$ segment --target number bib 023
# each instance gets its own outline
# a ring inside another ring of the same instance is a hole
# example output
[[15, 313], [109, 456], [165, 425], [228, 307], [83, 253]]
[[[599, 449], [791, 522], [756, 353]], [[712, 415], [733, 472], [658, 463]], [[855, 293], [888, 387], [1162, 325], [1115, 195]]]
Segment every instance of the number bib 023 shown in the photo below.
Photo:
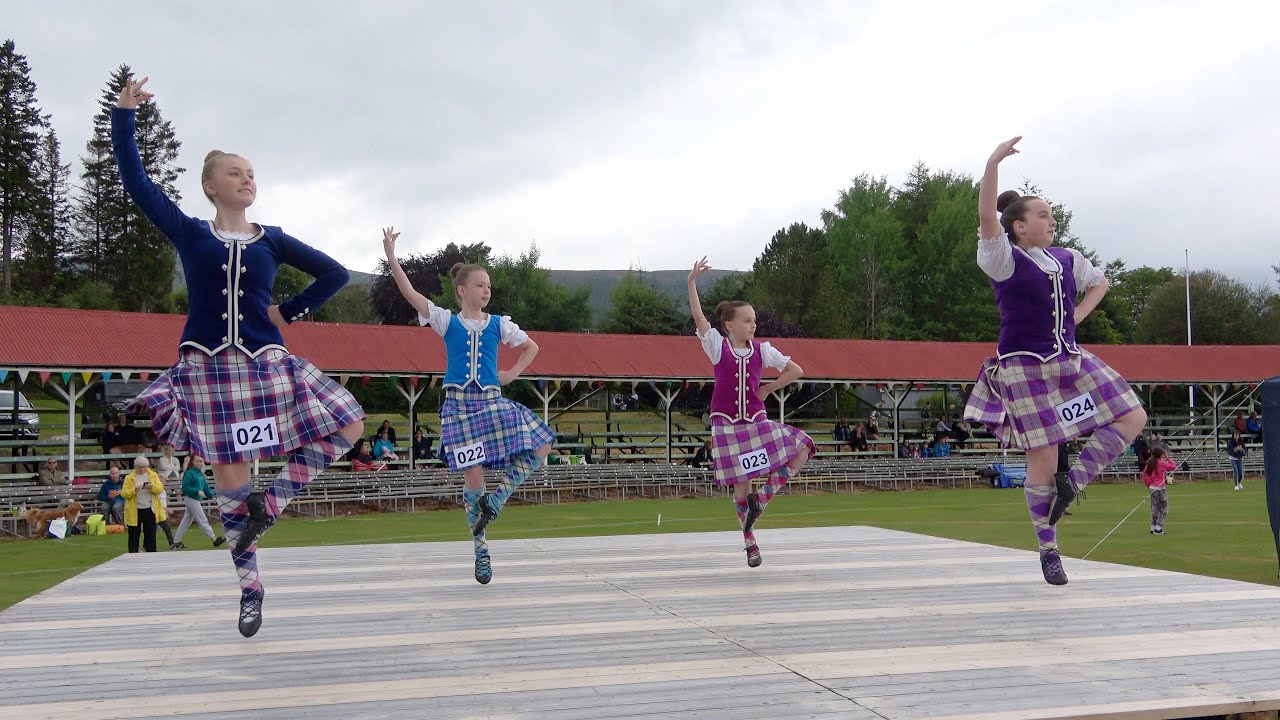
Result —
[[234, 451], [244, 451], [259, 448], [275, 446], [279, 444], [279, 436], [275, 418], [266, 418], [258, 420], [253, 420], [236, 423], [231, 426], [231, 433]]
[[1061, 403], [1055, 407], [1055, 412], [1060, 420], [1065, 424], [1074, 425], [1081, 421], [1095, 416], [1100, 412], [1089, 392]]
[[486, 461], [484, 446], [482, 442], [478, 442], [473, 444], [450, 450], [454, 460], [456, 467], [460, 469], [480, 464]]
[[767, 469], [769, 466], [769, 456], [767, 450], [762, 449], [744, 454], [738, 455], [738, 464], [743, 472], [748, 472]]

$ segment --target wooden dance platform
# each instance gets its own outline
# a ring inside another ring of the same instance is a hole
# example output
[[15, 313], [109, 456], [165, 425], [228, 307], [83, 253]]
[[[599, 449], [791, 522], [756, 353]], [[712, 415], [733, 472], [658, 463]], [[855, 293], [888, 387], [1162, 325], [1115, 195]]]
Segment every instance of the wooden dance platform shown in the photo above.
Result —
[[268, 591], [262, 632], [246, 641], [235, 630], [237, 591], [225, 550], [122, 556], [0, 614], [0, 716], [14, 720], [179, 717], [214, 719], [359, 718], [399, 719], [796, 718], [1174, 718], [1280, 708], [1280, 588], [1067, 559], [1068, 587], [1045, 585], [1034, 553], [864, 527], [759, 530], [765, 565], [749, 570], [736, 532], [494, 541], [495, 579], [488, 587], [473, 582], [470, 543], [367, 545], [264, 550], [261, 561]]

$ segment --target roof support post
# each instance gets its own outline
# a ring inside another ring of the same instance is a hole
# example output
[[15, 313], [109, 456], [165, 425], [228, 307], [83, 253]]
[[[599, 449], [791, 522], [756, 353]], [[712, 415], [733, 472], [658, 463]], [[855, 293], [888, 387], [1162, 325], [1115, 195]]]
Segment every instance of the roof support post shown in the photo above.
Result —
[[413, 438], [416, 432], [412, 422], [415, 416], [416, 404], [427, 388], [421, 384], [415, 385], [408, 378], [396, 383], [396, 388], [408, 402], [408, 416], [411, 422], [410, 431], [409, 468], [414, 470], [416, 462], [412, 446]]

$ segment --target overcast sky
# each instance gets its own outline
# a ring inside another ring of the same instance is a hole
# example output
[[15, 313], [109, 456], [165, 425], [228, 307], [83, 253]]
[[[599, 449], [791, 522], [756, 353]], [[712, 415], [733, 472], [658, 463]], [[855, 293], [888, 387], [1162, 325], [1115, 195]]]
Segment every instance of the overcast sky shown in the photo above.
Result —
[[143, 75], [182, 142], [182, 206], [190, 215], [213, 215], [199, 190], [198, 165], [212, 147], [243, 154], [254, 164], [260, 191], [250, 219], [278, 225], [357, 270], [371, 271], [380, 253], [380, 225], [395, 224], [407, 252], [426, 252], [450, 241], [484, 243], [515, 254], [537, 241], [546, 266], [559, 269], [684, 268], [704, 252], [718, 268], [747, 269], [776, 230], [798, 220], [813, 224], [855, 175], [871, 172], [898, 184], [915, 161], [977, 175], [997, 142], [1022, 133], [1024, 153], [1004, 163], [1003, 187], [1031, 179], [1075, 212], [1074, 231], [1106, 259], [1180, 267], [1187, 248], [1194, 268], [1211, 267], [1252, 282], [1271, 282], [1280, 251], [1275, 209], [1280, 187], [1280, 2], [768, 2], [751, 0], [430, 2], [59, 2], [5, 2], [1, 30], [30, 61], [41, 107], [51, 115], [69, 157], [81, 154], [97, 101], [113, 68], [123, 61]]

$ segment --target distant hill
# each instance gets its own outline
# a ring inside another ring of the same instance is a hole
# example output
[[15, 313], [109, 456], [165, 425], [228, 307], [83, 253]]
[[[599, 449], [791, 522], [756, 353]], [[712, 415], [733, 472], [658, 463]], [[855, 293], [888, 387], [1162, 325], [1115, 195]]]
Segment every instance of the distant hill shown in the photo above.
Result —
[[[613, 288], [626, 277], [630, 270], [590, 270], [586, 271], [564, 270], [549, 270], [552, 280], [565, 285], [571, 289], [576, 289], [584, 285], [590, 288], [590, 303], [593, 313], [593, 320], [597, 323], [602, 320], [609, 307], [609, 295]], [[679, 300], [679, 307], [686, 310], [687, 280], [689, 274], [687, 270], [659, 270], [642, 272], [642, 277], [645, 282], [656, 287], [661, 291]], [[740, 274], [741, 271], [710, 270], [700, 285], [703, 290], [722, 277], [728, 275]]]

